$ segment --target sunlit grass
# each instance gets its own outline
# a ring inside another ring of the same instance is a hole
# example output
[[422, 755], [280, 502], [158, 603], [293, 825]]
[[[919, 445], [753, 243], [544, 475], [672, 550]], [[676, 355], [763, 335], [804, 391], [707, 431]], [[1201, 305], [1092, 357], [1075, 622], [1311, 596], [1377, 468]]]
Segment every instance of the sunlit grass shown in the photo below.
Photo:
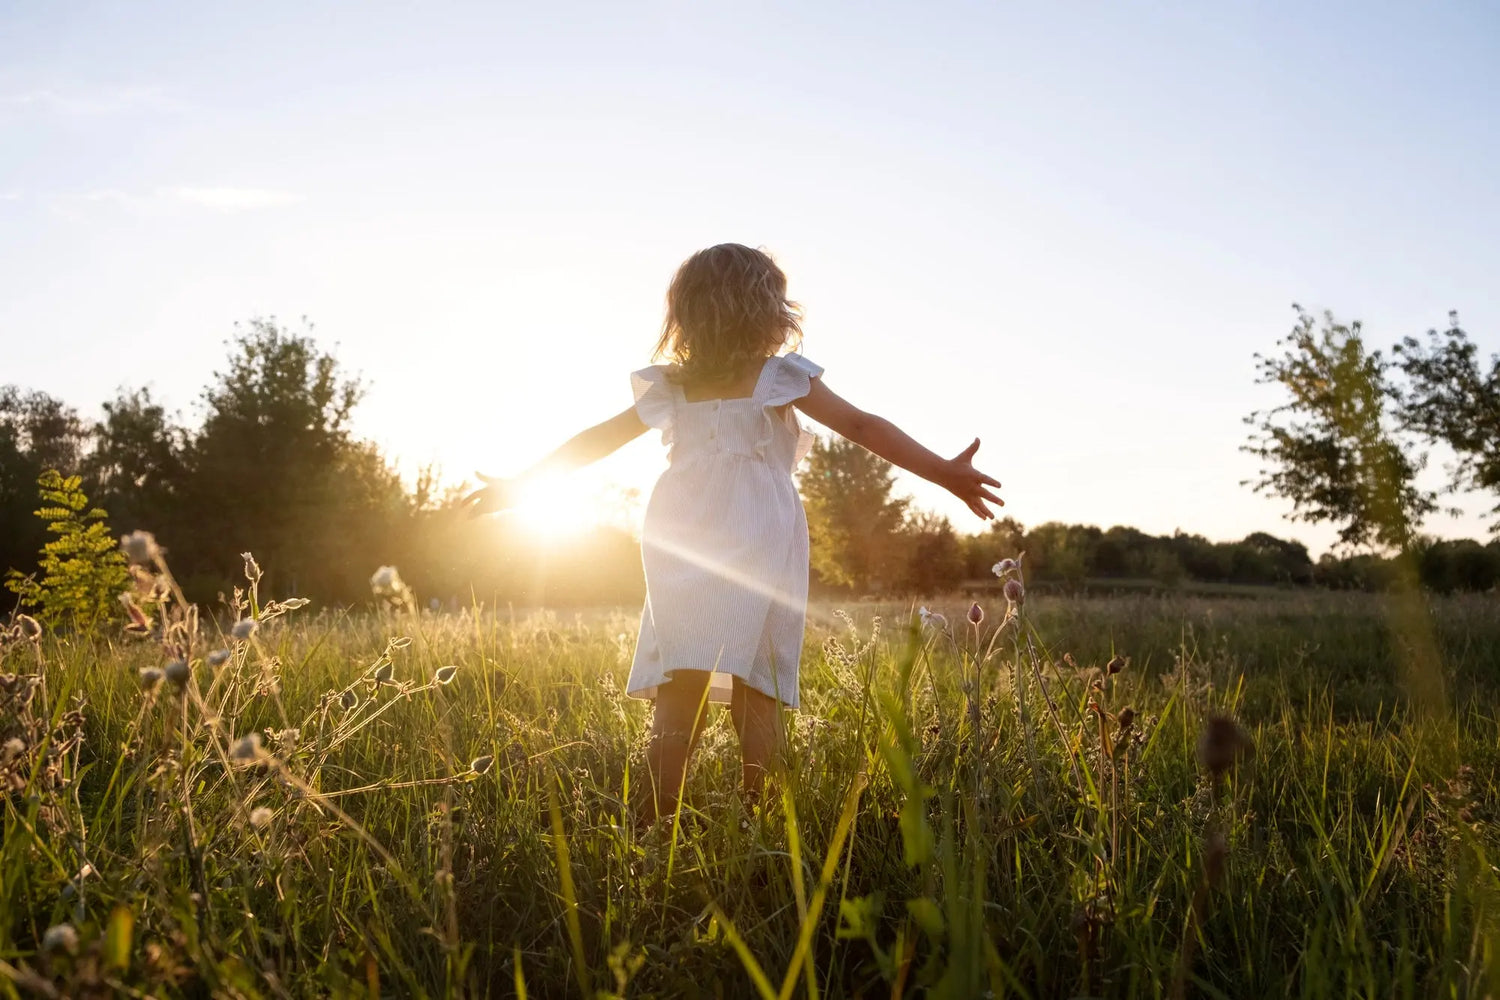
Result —
[[[854, 630], [824, 613], [807, 636], [803, 712], [789, 720], [790, 768], [764, 813], [747, 811], [736, 794], [738, 763], [727, 721], [716, 716], [689, 780], [680, 833], [633, 831], [627, 812], [649, 708], [622, 696], [635, 613], [321, 617], [304, 608], [268, 621], [241, 643], [207, 633], [233, 653], [216, 669], [197, 657], [185, 691], [160, 678], [143, 691], [140, 670], [165, 666], [160, 646], [111, 640], [8, 644], [2, 670], [40, 678], [25, 705], [5, 702], [0, 740], [24, 739], [26, 751], [7, 757], [0, 870], [0, 993], [32, 975], [72, 995], [128, 985], [158, 995], [513, 995], [521, 982], [529, 996], [979, 996], [1482, 996], [1496, 993], [1500, 618], [1488, 597], [1436, 601], [1434, 630], [1454, 711], [1419, 723], [1403, 707], [1401, 654], [1378, 598], [1293, 594], [1260, 601], [1141, 597], [1098, 601], [1028, 598], [1029, 630], [1009, 626], [985, 658], [1002, 606], [975, 629], [965, 622], [966, 601], [928, 603], [953, 625], [912, 637], [896, 607], [852, 607]], [[1203, 721], [1217, 712], [1238, 718], [1255, 751], [1214, 782], [1198, 764]], [[1115, 676], [1097, 671], [1118, 650], [1131, 659]], [[882, 636], [870, 643], [872, 613], [886, 614]]]

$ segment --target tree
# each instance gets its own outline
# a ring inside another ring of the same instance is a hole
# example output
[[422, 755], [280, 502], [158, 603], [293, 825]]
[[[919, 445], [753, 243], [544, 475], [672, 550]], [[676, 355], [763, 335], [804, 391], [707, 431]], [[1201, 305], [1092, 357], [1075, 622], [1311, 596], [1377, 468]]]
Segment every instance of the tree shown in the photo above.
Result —
[[86, 629], [119, 608], [118, 599], [128, 580], [125, 560], [105, 524], [105, 511], [89, 505], [78, 476], [65, 477], [54, 469], [45, 470], [37, 479], [43, 506], [34, 512], [46, 525], [47, 532], [57, 536], [43, 546], [40, 563], [41, 580], [11, 570], [5, 586], [19, 596], [23, 605], [36, 611], [36, 616], [43, 624], [55, 627], [62, 624]]
[[[1481, 371], [1476, 347], [1460, 327], [1456, 312], [1449, 312], [1449, 328], [1441, 333], [1429, 329], [1425, 342], [1409, 335], [1392, 349], [1407, 384], [1397, 389], [1398, 413], [1404, 426], [1433, 442], [1447, 444], [1457, 459], [1450, 471], [1449, 491], [1472, 490], [1500, 493], [1500, 356], [1491, 356], [1488, 369]], [[1500, 521], [1491, 525], [1492, 532], [1500, 531]], [[1500, 513], [1500, 501], [1490, 513]]]
[[24, 392], [14, 385], [0, 387], [0, 570], [14, 568], [28, 571], [36, 565], [37, 554], [47, 538], [44, 528], [33, 516], [38, 478], [45, 469], [54, 468], [66, 474], [76, 473], [87, 442], [87, 430], [74, 409], [41, 391]]
[[809, 524], [812, 567], [826, 583], [862, 590], [877, 590], [889, 585], [898, 569], [896, 562], [896, 536], [903, 523], [908, 499], [892, 497], [893, 466], [856, 443], [838, 437], [816, 438], [799, 481]]
[[161, 532], [176, 516], [176, 503], [184, 478], [185, 431], [168, 420], [164, 409], [153, 401], [148, 389], [121, 391], [115, 400], [104, 403], [104, 419], [93, 426], [94, 448], [82, 462], [87, 479], [94, 484], [96, 500], [110, 513], [110, 520], [121, 533], [146, 527]]
[[915, 511], [908, 517], [899, 534], [903, 549], [902, 566], [899, 582], [901, 589], [909, 593], [934, 594], [952, 591], [963, 581], [965, 570], [964, 553], [949, 518], [925, 511]]
[[1282, 353], [1270, 357], [1257, 355], [1258, 383], [1281, 386], [1291, 399], [1271, 410], [1251, 413], [1245, 421], [1256, 429], [1243, 449], [1266, 463], [1252, 484], [1256, 491], [1291, 500], [1296, 520], [1338, 523], [1340, 543], [1353, 547], [1373, 544], [1399, 549], [1408, 547], [1423, 517], [1437, 508], [1434, 495], [1417, 487], [1414, 477], [1424, 462], [1390, 429], [1386, 405], [1393, 393], [1388, 379], [1389, 364], [1378, 351], [1366, 352], [1359, 324], [1342, 325], [1325, 313], [1320, 330], [1313, 315], [1295, 306], [1298, 321], [1281, 343]]
[[227, 582], [234, 575], [239, 553], [252, 550], [267, 573], [261, 586], [272, 593], [315, 593], [329, 600], [364, 596], [371, 569], [391, 560], [381, 551], [394, 533], [394, 519], [405, 514], [406, 499], [399, 480], [372, 446], [351, 438], [350, 417], [364, 390], [358, 379], [344, 376], [334, 356], [321, 352], [310, 336], [289, 333], [273, 319], [256, 319], [233, 342], [229, 366], [204, 392], [205, 421], [185, 452], [184, 525], [191, 528], [188, 548], [201, 573]]

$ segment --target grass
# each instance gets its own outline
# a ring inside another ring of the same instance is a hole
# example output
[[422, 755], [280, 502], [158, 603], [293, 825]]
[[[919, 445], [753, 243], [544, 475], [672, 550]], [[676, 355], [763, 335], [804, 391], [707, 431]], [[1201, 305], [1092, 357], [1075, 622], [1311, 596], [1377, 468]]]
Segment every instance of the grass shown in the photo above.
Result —
[[[237, 642], [166, 607], [155, 640], [13, 638], [4, 648], [0, 724], [5, 788], [0, 874], [0, 994], [13, 995], [698, 997], [1107, 996], [1478, 997], [1500, 995], [1500, 847], [1495, 830], [1500, 749], [1500, 612], [1488, 596], [1397, 606], [1373, 596], [1287, 593], [1252, 600], [1185, 596], [1032, 599], [1023, 617], [1003, 623], [1003, 606], [972, 627], [962, 605], [943, 606], [950, 632], [908, 630], [910, 607], [867, 605], [811, 616], [803, 673], [804, 711], [789, 719], [788, 766], [777, 797], [753, 811], [735, 793], [739, 765], [727, 719], [715, 720], [693, 766], [678, 823], [637, 834], [625, 809], [639, 772], [650, 707], [624, 698], [635, 613], [340, 616], [260, 604], [249, 592], [237, 613], [265, 619], [251, 638]], [[186, 688], [139, 678], [186, 652], [193, 668]], [[232, 655], [215, 669], [204, 658], [219, 645]], [[1129, 659], [1118, 674], [1102, 669], [1118, 653]]]

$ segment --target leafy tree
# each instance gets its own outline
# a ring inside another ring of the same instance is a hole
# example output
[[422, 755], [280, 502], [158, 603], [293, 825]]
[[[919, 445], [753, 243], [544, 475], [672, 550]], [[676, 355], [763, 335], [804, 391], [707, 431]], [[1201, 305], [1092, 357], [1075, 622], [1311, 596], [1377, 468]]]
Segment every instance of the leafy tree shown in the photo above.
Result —
[[1257, 357], [1258, 383], [1281, 386], [1290, 399], [1272, 410], [1252, 413], [1245, 421], [1256, 429], [1243, 449], [1266, 463], [1252, 484], [1255, 490], [1292, 501], [1294, 519], [1340, 524], [1339, 539], [1346, 546], [1378, 545], [1406, 549], [1423, 517], [1437, 507], [1434, 496], [1414, 483], [1423, 461], [1388, 427], [1386, 404], [1392, 393], [1387, 374], [1391, 366], [1378, 351], [1366, 351], [1359, 324], [1343, 325], [1325, 313], [1320, 329], [1314, 316], [1298, 307], [1294, 330], [1281, 341], [1281, 354]]
[[369, 572], [389, 559], [381, 549], [395, 532], [396, 520], [405, 514], [406, 499], [399, 480], [372, 446], [351, 438], [350, 417], [364, 390], [358, 379], [345, 376], [333, 355], [321, 352], [310, 336], [289, 333], [274, 320], [256, 319], [235, 339], [228, 368], [204, 391], [205, 421], [185, 452], [184, 523], [198, 573], [232, 579], [240, 552], [253, 551], [267, 572], [262, 586], [272, 593], [315, 593], [332, 600], [366, 596]]
[[936, 594], [954, 590], [963, 582], [965, 571], [964, 554], [956, 532], [948, 518], [925, 511], [915, 511], [908, 517], [899, 534], [903, 549], [902, 560], [904, 564], [899, 581], [900, 588], [909, 593]]
[[87, 444], [87, 429], [74, 410], [44, 392], [24, 392], [13, 385], [0, 387], [0, 569], [14, 568], [28, 571], [36, 565], [36, 555], [46, 540], [45, 528], [33, 517], [37, 481], [44, 469], [51, 468], [70, 474], [78, 471], [80, 458]]
[[117, 597], [125, 588], [128, 577], [125, 560], [105, 523], [105, 510], [90, 506], [78, 476], [66, 477], [49, 468], [38, 479], [43, 506], [34, 513], [45, 522], [47, 531], [56, 537], [44, 545], [40, 562], [41, 580], [11, 570], [5, 586], [19, 596], [23, 605], [35, 609], [37, 618], [47, 626], [89, 627], [118, 609]]
[[114, 401], [104, 403], [104, 419], [93, 426], [94, 448], [82, 462], [86, 476], [95, 486], [96, 500], [111, 513], [111, 521], [120, 532], [149, 526], [158, 531], [175, 520], [178, 495], [183, 483], [186, 433], [169, 420], [163, 408], [152, 400], [148, 389], [121, 392]]
[[[1449, 312], [1449, 328], [1441, 333], [1429, 329], [1425, 341], [1408, 336], [1392, 349], [1407, 384], [1397, 389], [1398, 411], [1404, 425], [1430, 441], [1446, 444], [1457, 458], [1450, 472], [1450, 491], [1475, 490], [1500, 494], [1500, 356], [1491, 356], [1487, 369], [1481, 369], [1477, 349], [1460, 327], [1457, 313]], [[1500, 532], [1500, 522], [1494, 522], [1490, 530]], [[1500, 513], [1500, 501], [1490, 513]]]
[[898, 571], [896, 536], [904, 521], [908, 499], [892, 497], [893, 466], [852, 441], [834, 436], [815, 440], [806, 465], [799, 478], [809, 526], [812, 567], [826, 584], [874, 591], [891, 584]]

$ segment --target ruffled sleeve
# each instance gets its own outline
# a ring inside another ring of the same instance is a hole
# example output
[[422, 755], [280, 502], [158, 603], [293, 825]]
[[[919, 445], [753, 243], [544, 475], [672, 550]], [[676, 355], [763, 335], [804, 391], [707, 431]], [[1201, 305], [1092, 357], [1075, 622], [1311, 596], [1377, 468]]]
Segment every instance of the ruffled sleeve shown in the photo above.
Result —
[[770, 407], [779, 407], [803, 398], [810, 392], [812, 380], [821, 376], [824, 372], [823, 368], [796, 353], [791, 353], [772, 360], [776, 367], [767, 396], [766, 405]]
[[801, 426], [793, 409], [787, 405], [807, 396], [811, 389], [811, 381], [823, 375], [824, 369], [799, 354], [792, 353], [772, 359], [771, 363], [774, 367], [763, 401], [766, 431], [756, 448], [763, 454], [774, 436], [776, 422], [783, 421], [796, 438], [793, 466], [801, 462], [811, 448], [813, 436]]
[[663, 367], [658, 365], [631, 372], [631, 382], [635, 408], [642, 422], [663, 432], [663, 443], [670, 443], [675, 410], [674, 398], [671, 387], [667, 381]]

